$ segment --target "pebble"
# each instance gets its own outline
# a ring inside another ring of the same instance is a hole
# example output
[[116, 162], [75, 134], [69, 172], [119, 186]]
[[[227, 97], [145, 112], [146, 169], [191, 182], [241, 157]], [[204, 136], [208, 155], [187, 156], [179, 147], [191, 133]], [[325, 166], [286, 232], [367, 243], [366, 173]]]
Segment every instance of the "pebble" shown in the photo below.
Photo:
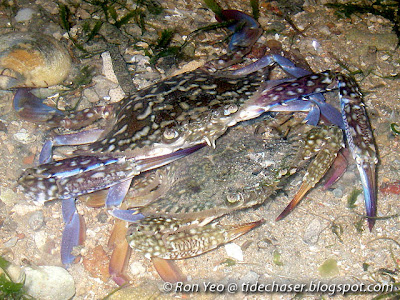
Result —
[[[13, 212], [17, 214], [18, 215], [25, 215], [32, 212], [37, 211], [42, 209], [43, 208], [39, 205], [34, 205], [16, 204], [11, 210], [11, 212]], [[7, 204], [3, 199], [2, 197], [1, 199], [2, 201]], [[2, 194], [3, 196], [3, 193]]]
[[8, 241], [3, 244], [3, 247], [6, 248], [10, 248], [15, 246], [18, 240], [18, 237], [12, 237], [12, 238], [8, 240]]
[[44, 215], [42, 210], [39, 210], [32, 213], [29, 218], [28, 223], [31, 228], [32, 229], [36, 231], [40, 229], [44, 224]]
[[343, 190], [340, 188], [335, 188], [332, 192], [335, 198], [342, 198], [343, 194]]
[[15, 133], [14, 136], [15, 140], [16, 140], [24, 144], [27, 144], [35, 141], [36, 140], [36, 136], [29, 133], [28, 133], [26, 129], [22, 128], [19, 132]]
[[249, 283], [248, 282], [252, 283], [256, 283], [259, 279], [260, 275], [257, 273], [253, 271], [250, 271], [244, 275], [241, 279], [241, 282]]
[[43, 231], [39, 231], [41, 232], [37, 232], [34, 234], [34, 238], [35, 244], [38, 249], [42, 249], [45, 245], [47, 241], [47, 234]]
[[66, 300], [72, 298], [75, 293], [75, 284], [73, 278], [64, 268], [55, 266], [42, 266], [34, 268], [28, 267], [24, 269], [26, 276], [25, 281], [25, 285], [28, 294], [37, 299], [46, 300]]
[[146, 272], [146, 268], [143, 265], [143, 264], [137, 261], [134, 261], [134, 262], [130, 264], [129, 268], [133, 276], [136, 276], [140, 274], [144, 274]]
[[305, 230], [303, 237], [303, 241], [307, 244], [309, 245], [313, 245], [316, 244], [319, 238], [319, 234], [321, 233], [321, 224], [319, 220], [317, 219], [313, 219], [315, 220], [312, 220]]
[[242, 250], [240, 246], [234, 243], [229, 243], [225, 245], [225, 250], [228, 256], [235, 259], [239, 261], [243, 261], [244, 259]]
[[23, 8], [18, 11], [16, 17], [15, 15], [15, 20], [18, 22], [24, 22], [28, 21], [32, 19], [33, 14], [35, 14], [35, 10], [34, 10], [30, 8]]
[[6, 205], [10, 205], [14, 204], [17, 200], [17, 196], [15, 192], [11, 189], [6, 187], [0, 187], [0, 200]]

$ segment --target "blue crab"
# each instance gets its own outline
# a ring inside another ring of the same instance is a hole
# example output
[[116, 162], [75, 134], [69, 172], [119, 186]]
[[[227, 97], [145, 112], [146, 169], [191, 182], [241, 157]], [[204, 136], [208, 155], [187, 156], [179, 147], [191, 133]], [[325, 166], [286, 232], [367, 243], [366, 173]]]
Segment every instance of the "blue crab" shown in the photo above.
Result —
[[[34, 105], [36, 100], [26, 89], [17, 91], [14, 103], [28, 103], [28, 108], [18, 108], [29, 116], [46, 115], [46, 120], [50, 125], [65, 124], [72, 128], [82, 127], [93, 120], [105, 116], [111, 119], [107, 130], [94, 130], [56, 137], [45, 144], [40, 157], [42, 165], [26, 170], [18, 181], [27, 196], [41, 202], [58, 199], [63, 199], [63, 216], [66, 224], [62, 244], [62, 262], [69, 265], [75, 258], [71, 253], [72, 249], [81, 242], [82, 223], [75, 207], [75, 200], [77, 196], [108, 188], [106, 205], [110, 213], [132, 222], [144, 219], [145, 215], [117, 209], [124, 198], [134, 177], [140, 173], [162, 166], [198, 150], [206, 145], [216, 147], [215, 142], [229, 128], [241, 122], [255, 118], [268, 111], [308, 111], [306, 119], [309, 124], [317, 126], [320, 116], [344, 129], [348, 146], [352, 152], [360, 172], [363, 185], [369, 226], [372, 230], [376, 213], [375, 166], [377, 162], [372, 134], [361, 95], [355, 82], [346, 76], [328, 71], [316, 74], [302, 69], [280, 55], [269, 55], [246, 67], [233, 71], [222, 70], [240, 55], [246, 54], [263, 31], [257, 22], [242, 12], [227, 10], [221, 14], [227, 19], [236, 21], [237, 31], [233, 36], [228, 57], [208, 64], [204, 67], [168, 79], [144, 89], [114, 105], [89, 109], [66, 116], [63, 112], [40, 105], [39, 109]], [[75, 151], [76, 156], [53, 162], [51, 156], [53, 146], [86, 144]], [[294, 78], [266, 82], [268, 71], [277, 64]], [[340, 92], [341, 113], [325, 101], [322, 94], [336, 89]], [[312, 185], [306, 185], [282, 216], [286, 215]]]

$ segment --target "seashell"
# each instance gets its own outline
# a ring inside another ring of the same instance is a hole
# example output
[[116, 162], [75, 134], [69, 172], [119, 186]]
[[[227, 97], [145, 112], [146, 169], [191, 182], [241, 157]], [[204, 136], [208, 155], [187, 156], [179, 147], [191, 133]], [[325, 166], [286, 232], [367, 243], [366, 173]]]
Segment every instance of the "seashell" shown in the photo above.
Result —
[[50, 36], [39, 33], [17, 32], [11, 32], [0, 36], [0, 89], [8, 89], [18, 87], [46, 87], [58, 84], [66, 78], [71, 68], [71, 59], [68, 52], [60, 42]]

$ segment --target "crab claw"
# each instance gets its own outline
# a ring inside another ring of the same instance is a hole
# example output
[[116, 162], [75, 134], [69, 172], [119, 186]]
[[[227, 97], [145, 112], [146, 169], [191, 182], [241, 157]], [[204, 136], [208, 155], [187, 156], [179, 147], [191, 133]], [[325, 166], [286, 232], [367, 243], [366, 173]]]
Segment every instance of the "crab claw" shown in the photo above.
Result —
[[222, 10], [221, 15], [222, 18], [216, 16], [217, 22], [228, 21], [237, 21], [235, 22], [227, 28], [234, 32], [234, 33], [229, 44], [229, 51], [238, 51], [244, 49], [245, 53], [242, 52], [244, 55], [250, 51], [252, 46], [256, 42], [263, 31], [258, 22], [252, 17], [240, 11], [236, 10]]
[[305, 175], [304, 174], [303, 182], [299, 190], [293, 199], [280, 215], [277, 217], [276, 222], [287, 216], [294, 208], [309, 190], [315, 186], [330, 168], [337, 156], [338, 152], [342, 146], [343, 142], [342, 132], [337, 126], [323, 126], [314, 128], [308, 133], [303, 152], [303, 159], [308, 159], [317, 153], [314, 159], [310, 164]]
[[364, 104], [362, 102], [362, 96], [355, 82], [350, 78], [339, 75], [337, 77], [339, 89], [339, 94], [341, 102], [341, 107], [347, 141], [351, 152], [356, 162], [360, 175], [363, 188], [367, 215], [370, 232], [375, 224], [376, 210], [376, 179], [375, 171], [378, 161], [372, 132]]
[[240, 11], [234, 10], [222, 10], [220, 14], [216, 16], [217, 22], [234, 22], [227, 28], [234, 32], [228, 47], [228, 53], [222, 56], [215, 61], [208, 62], [205, 66], [208, 68], [219, 69], [225, 68], [242, 61], [243, 57], [250, 52], [252, 47], [261, 35], [263, 30], [255, 19], [248, 15]]

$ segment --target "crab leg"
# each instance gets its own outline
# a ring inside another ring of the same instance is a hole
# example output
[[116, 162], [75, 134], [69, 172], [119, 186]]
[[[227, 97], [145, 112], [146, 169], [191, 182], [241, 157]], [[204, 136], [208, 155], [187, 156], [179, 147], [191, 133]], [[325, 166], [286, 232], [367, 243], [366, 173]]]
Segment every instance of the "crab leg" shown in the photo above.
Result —
[[44, 145], [41, 151], [39, 158], [39, 164], [50, 163], [52, 160], [53, 148], [56, 146], [66, 146], [79, 145], [91, 143], [96, 141], [100, 137], [104, 130], [100, 129], [94, 129], [92, 130], [88, 130], [76, 133], [64, 135], [60, 135], [56, 136], [52, 139], [47, 140]]
[[304, 149], [304, 155], [303, 159], [309, 159], [313, 153], [318, 153], [314, 159], [310, 164], [304, 177], [303, 182], [299, 190], [293, 199], [280, 215], [277, 217], [276, 222], [287, 216], [296, 206], [307, 192], [316, 185], [330, 168], [334, 161], [343, 143], [342, 131], [337, 126], [331, 126], [329, 127], [317, 127], [312, 129], [307, 136]]
[[[106, 200], [106, 204], [112, 214], [112, 208], [119, 205], [125, 196], [133, 177], [145, 171], [162, 166], [190, 154], [204, 146], [204, 143], [190, 148], [180, 150], [170, 154], [158, 157], [139, 160], [120, 158], [101, 158], [94, 156], [80, 156], [66, 159], [42, 165], [35, 168], [27, 169], [18, 181], [25, 193], [37, 201], [42, 203], [46, 201], [58, 199], [63, 200], [63, 216], [66, 226], [64, 231], [61, 250], [63, 263], [69, 264], [75, 259], [71, 253], [73, 248], [81, 243], [82, 239], [83, 223], [75, 208], [75, 198], [81, 195], [111, 187]], [[132, 221], [136, 221], [145, 217], [140, 214], [135, 214], [132, 218], [132, 214], [124, 220]]]
[[[376, 195], [375, 168], [378, 161], [372, 133], [364, 105], [362, 101], [362, 96], [355, 82], [349, 78], [337, 73], [326, 71], [318, 74], [312, 74], [304, 76], [293, 81], [283, 83], [261, 92], [250, 99], [248, 103], [237, 112], [233, 119], [232, 125], [238, 122], [254, 118], [267, 111], [287, 111], [293, 101], [303, 100], [306, 106], [310, 96], [316, 93], [328, 92], [334, 90], [330, 87], [336, 82], [336, 89], [339, 89], [339, 96], [341, 104], [341, 112], [347, 140], [350, 150], [357, 164], [363, 186], [368, 222], [371, 231], [375, 222], [376, 210]], [[324, 116], [324, 110], [320, 111]], [[327, 118], [332, 117], [327, 114]]]
[[343, 119], [345, 126], [345, 130], [348, 144], [359, 171], [363, 188], [367, 214], [368, 220], [369, 228], [371, 231], [375, 223], [376, 209], [376, 179], [375, 170], [378, 160], [372, 132], [366, 111], [365, 106], [362, 101], [362, 96], [355, 82], [350, 79], [346, 80], [342, 75], [338, 75], [339, 87], [339, 92]]
[[[224, 226], [215, 224], [209, 224], [202, 226], [193, 226], [181, 220], [161, 217], [156, 218], [148, 217], [138, 222], [130, 225], [127, 236], [128, 242], [131, 247], [144, 252], [146, 257], [150, 258], [155, 257], [166, 259], [182, 259], [199, 255], [214, 249], [239, 237], [254, 228], [262, 224], [264, 220], [233, 226]], [[158, 237], [162, 235], [161, 239]]]
[[13, 106], [20, 117], [28, 121], [39, 123], [45, 123], [52, 127], [60, 126], [71, 129], [78, 129], [86, 126], [101, 118], [107, 118], [113, 109], [113, 105], [98, 106], [73, 113], [68, 113], [46, 105], [42, 102], [45, 100], [39, 98], [32, 94], [28, 88], [18, 88], [14, 96]]
[[85, 237], [85, 225], [82, 216], [77, 213], [75, 205], [75, 199], [71, 198], [62, 201], [62, 207], [63, 219], [66, 225], [63, 232], [61, 246], [61, 259], [63, 264], [68, 266], [74, 261], [76, 257], [71, 254], [74, 247], [83, 244]]

